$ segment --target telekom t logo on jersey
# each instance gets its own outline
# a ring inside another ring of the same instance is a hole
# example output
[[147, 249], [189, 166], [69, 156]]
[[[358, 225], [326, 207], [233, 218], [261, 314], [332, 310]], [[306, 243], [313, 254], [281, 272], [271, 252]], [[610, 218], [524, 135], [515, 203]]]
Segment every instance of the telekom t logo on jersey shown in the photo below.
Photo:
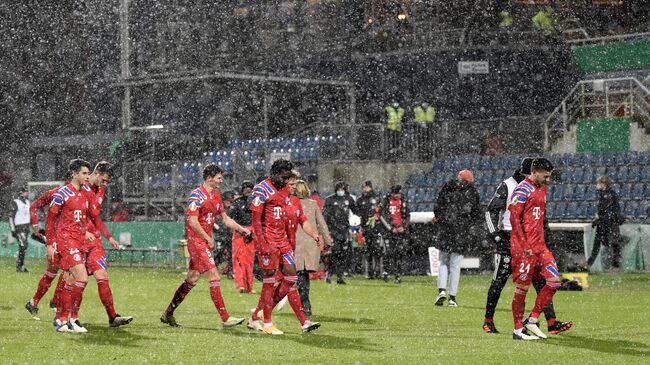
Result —
[[535, 220], [539, 220], [541, 216], [541, 208], [539, 207], [535, 207], [532, 209], [532, 213], [535, 218]]
[[80, 210], [74, 210], [73, 215], [74, 213], [74, 218], [75, 222], [80, 222], [81, 216], [82, 211]]
[[277, 220], [281, 219], [281, 217], [282, 207], [276, 206], [278, 207], [274, 207], [273, 210], [274, 218]]

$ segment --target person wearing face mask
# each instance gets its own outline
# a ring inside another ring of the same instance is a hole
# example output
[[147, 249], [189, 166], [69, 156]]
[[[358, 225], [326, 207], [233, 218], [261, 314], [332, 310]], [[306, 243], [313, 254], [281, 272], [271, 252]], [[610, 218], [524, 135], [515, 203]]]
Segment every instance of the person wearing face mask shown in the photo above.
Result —
[[601, 176], [596, 179], [597, 183], [596, 187], [598, 191], [597, 216], [592, 222], [592, 225], [596, 227], [596, 231], [594, 243], [591, 254], [588, 259], [588, 266], [592, 266], [599, 253], [601, 246], [608, 247], [608, 259], [611, 268], [618, 269], [620, 261], [621, 251], [620, 243], [621, 239], [620, 232], [620, 225], [624, 223], [625, 219], [621, 213], [618, 194], [613, 190], [611, 179], [607, 176]]
[[359, 212], [360, 222], [365, 243], [365, 250], [363, 259], [364, 273], [368, 279], [376, 279], [383, 271], [381, 260], [381, 248], [379, 247], [378, 226], [377, 226], [379, 202], [371, 181], [366, 181], [362, 187], [362, 196], [357, 200], [356, 205]]
[[346, 191], [347, 183], [340, 181], [335, 184], [335, 193], [326, 198], [324, 208], [323, 214], [333, 240], [332, 265], [328, 271], [326, 281], [330, 284], [332, 275], [337, 274], [337, 284], [346, 284], [343, 278], [345, 269], [351, 266], [350, 262], [352, 257], [352, 247], [349, 238], [349, 219], [350, 213], [356, 211], [354, 199]]
[[434, 209], [434, 213], [439, 225], [439, 233], [437, 239], [437, 245], [440, 252], [440, 270], [437, 282], [439, 293], [434, 304], [441, 306], [447, 298], [447, 280], [449, 277], [449, 296], [448, 307], [458, 307], [456, 299], [460, 276], [461, 263], [465, 255], [473, 246], [472, 237], [467, 231], [480, 220], [481, 212], [479, 193], [473, 184], [474, 178], [471, 170], [463, 170], [458, 173], [457, 178], [446, 183], [441, 189]]

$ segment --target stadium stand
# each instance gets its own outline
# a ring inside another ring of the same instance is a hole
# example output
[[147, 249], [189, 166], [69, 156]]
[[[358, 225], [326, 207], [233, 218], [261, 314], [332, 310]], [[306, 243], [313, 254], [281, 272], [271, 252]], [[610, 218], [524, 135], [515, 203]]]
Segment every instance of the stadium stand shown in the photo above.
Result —
[[[548, 194], [548, 215], [551, 221], [590, 221], [596, 213], [597, 194], [595, 188], [595, 179], [601, 175], [609, 175], [614, 182], [615, 190], [619, 193], [622, 211], [629, 221], [639, 221], [647, 218], [650, 201], [650, 151], [602, 154], [579, 153], [575, 154], [553, 154], [548, 156], [557, 166]], [[516, 155], [502, 156], [460, 156], [437, 160], [429, 172], [411, 175], [406, 184], [407, 197], [414, 211], [431, 211], [440, 189], [445, 182], [454, 177], [456, 172], [464, 168], [468, 168], [474, 171], [476, 186], [480, 193], [482, 205], [488, 203], [497, 185], [511, 174], [524, 156]]]

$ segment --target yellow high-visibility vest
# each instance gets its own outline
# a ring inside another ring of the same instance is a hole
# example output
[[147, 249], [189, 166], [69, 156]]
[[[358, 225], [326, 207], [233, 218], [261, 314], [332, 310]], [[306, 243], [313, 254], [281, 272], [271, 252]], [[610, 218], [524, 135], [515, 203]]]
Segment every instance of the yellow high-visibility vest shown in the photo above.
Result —
[[401, 106], [396, 108], [392, 106], [388, 106], [384, 108], [387, 113], [387, 122], [386, 129], [393, 131], [401, 132], [402, 122], [403, 117], [405, 112]]
[[418, 105], [413, 110], [415, 117], [415, 121], [418, 123], [433, 123], [434, 119], [435, 119], [436, 111], [432, 106], [428, 106], [425, 112], [424, 108], [422, 106]]

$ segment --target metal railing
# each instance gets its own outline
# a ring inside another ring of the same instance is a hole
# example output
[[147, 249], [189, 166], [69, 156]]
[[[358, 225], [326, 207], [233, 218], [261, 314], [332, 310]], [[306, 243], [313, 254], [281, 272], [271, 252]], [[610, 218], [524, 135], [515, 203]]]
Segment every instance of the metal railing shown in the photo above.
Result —
[[638, 79], [631, 77], [593, 80], [584, 80], [577, 83], [562, 101], [544, 121], [544, 150], [548, 151], [554, 142], [562, 136], [578, 119], [589, 118], [605, 118], [620, 115], [635, 117], [644, 125], [649, 122], [650, 100], [650, 90]]

